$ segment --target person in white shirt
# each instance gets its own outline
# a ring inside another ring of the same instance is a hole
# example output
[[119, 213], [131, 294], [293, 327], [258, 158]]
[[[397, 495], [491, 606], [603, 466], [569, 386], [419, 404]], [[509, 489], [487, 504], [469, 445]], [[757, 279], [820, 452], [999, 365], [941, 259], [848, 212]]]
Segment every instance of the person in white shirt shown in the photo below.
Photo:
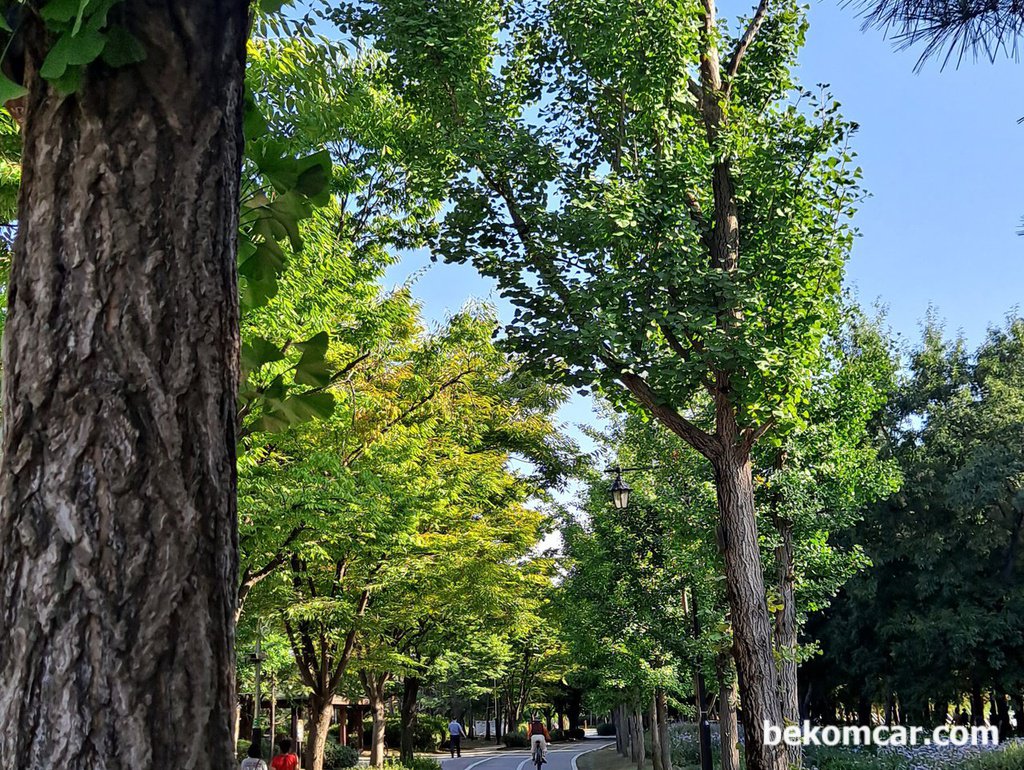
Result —
[[450, 741], [450, 750], [452, 758], [461, 757], [461, 740], [465, 735], [465, 731], [463, 727], [454, 717], [448, 726]]
[[527, 734], [530, 740], [531, 748], [531, 755], [535, 752], [537, 747], [540, 747], [542, 755], [542, 763], [547, 763], [547, 748], [551, 738], [549, 733], [546, 727], [540, 719], [538, 715], [534, 714], [528, 727]]
[[247, 754], [247, 758], [241, 762], [240, 770], [268, 770], [267, 765], [261, 756], [261, 747], [255, 742], [250, 745]]

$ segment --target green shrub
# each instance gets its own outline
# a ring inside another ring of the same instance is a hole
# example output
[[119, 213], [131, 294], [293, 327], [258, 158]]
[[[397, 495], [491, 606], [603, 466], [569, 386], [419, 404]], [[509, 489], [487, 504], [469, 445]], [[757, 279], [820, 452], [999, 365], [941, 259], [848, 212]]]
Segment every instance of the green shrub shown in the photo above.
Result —
[[565, 733], [561, 730], [556, 728], [550, 731], [551, 742], [562, 741], [566, 739]]
[[360, 753], [355, 749], [346, 745], [341, 745], [335, 740], [328, 740], [326, 744], [324, 766], [328, 770], [340, 770], [357, 766], [359, 763]]
[[524, 730], [523, 731], [507, 732], [502, 736], [502, 740], [506, 747], [511, 748], [528, 748], [530, 745], [530, 741]]
[[[572, 740], [583, 740], [586, 736], [585, 730], [581, 728], [577, 728], [574, 730], [567, 731], [567, 733]], [[614, 735], [614, 728], [613, 733]]]
[[1014, 743], [1002, 747], [981, 753], [965, 761], [958, 766], [958, 770], [1024, 770], [1024, 744]]
[[441, 764], [436, 760], [424, 757], [415, 757], [412, 761], [404, 764], [397, 759], [386, 759], [384, 763], [384, 770], [441, 770]]
[[616, 729], [614, 723], [605, 722], [597, 725], [596, 730], [597, 735], [605, 737], [610, 736], [614, 736], [616, 733]]

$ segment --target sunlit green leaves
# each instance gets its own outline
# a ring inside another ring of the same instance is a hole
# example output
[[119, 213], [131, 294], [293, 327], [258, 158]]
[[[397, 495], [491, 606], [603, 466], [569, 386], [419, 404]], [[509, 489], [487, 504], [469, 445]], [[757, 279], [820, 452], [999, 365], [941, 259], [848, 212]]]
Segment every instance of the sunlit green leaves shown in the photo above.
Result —
[[[807, 389], [820, 357], [820, 341], [837, 324], [841, 274], [852, 237], [848, 219], [860, 195], [854, 158], [845, 146], [853, 127], [843, 121], [826, 93], [803, 97], [790, 71], [805, 32], [802, 11], [792, 2], [774, 4], [723, 109], [727, 120], [710, 138], [700, 107], [701, 9], [700, 3], [555, 0], [536, 5], [512, 3], [500, 11], [484, 0], [452, 0], [435, 9], [397, 0], [363, 0], [337, 16], [342, 26], [368, 35], [395, 61], [394, 81], [408, 99], [441, 128], [444, 144], [462, 161], [439, 245], [446, 259], [471, 263], [497, 283], [516, 311], [506, 339], [537, 372], [555, 373], [572, 387], [596, 389], [627, 405], [611, 359], [644, 376], [662, 401], [681, 408], [718, 376], [729, 378], [729, 398], [742, 428], [773, 422], [784, 433], [805, 423]], [[741, 228], [739, 267], [726, 271], [713, 264], [708, 246], [716, 215], [711, 170], [721, 157], [728, 157]], [[723, 58], [746, 24], [742, 19], [716, 36]], [[726, 316], [744, 319], [741, 323], [721, 323]]]

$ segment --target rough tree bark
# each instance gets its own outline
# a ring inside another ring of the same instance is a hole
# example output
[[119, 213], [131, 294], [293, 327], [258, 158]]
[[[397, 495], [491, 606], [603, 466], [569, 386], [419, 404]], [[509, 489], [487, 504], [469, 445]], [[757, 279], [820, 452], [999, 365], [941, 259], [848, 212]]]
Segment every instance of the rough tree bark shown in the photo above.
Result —
[[308, 699], [308, 726], [306, 738], [306, 758], [305, 767], [315, 770], [322, 770], [323, 766], [327, 740], [333, 712], [333, 692], [311, 692]]
[[[775, 511], [774, 521], [780, 540], [775, 553], [780, 606], [775, 613], [775, 626], [774, 641], [779, 660], [779, 695], [783, 721], [788, 725], [798, 725], [800, 721], [800, 708], [798, 688], [798, 666], [796, 661], [797, 643], [797, 624], [795, 598], [793, 523]], [[790, 765], [799, 767], [802, 762], [802, 752], [800, 746], [786, 746]]]
[[737, 710], [738, 690], [735, 677], [729, 662], [728, 653], [723, 653], [717, 661], [718, 677], [720, 683], [719, 702], [721, 749], [722, 753], [721, 762], [722, 770], [740, 770], [738, 725]]
[[787, 763], [786, 752], [779, 747], [765, 744], [764, 722], [781, 726], [782, 722], [776, 672], [758, 543], [749, 452], [735, 449], [735, 442], [728, 442], [723, 453], [712, 460], [716, 482], [723, 556], [725, 561], [727, 592], [734, 635], [733, 652], [739, 676], [747, 767], [751, 770], [785, 770]]
[[663, 761], [663, 754], [661, 744], [661, 735], [658, 726], [657, 697], [652, 695], [648, 708], [648, 717], [651, 728], [651, 747], [653, 770], [671, 770], [671, 768], [664, 768]]
[[0, 613], [0, 765], [23, 768], [228, 768], [235, 762], [232, 742], [234, 686], [233, 625], [237, 555], [235, 500], [235, 405], [239, 346], [235, 257], [242, 144], [242, 96], [248, 5], [244, 0], [166, 2], [127, 0], [116, 7], [118, 22], [136, 36], [146, 51], [146, 61], [115, 70], [97, 62], [87, 67], [77, 93], [62, 97], [37, 75], [50, 43], [35, 14], [24, 25], [27, 87], [22, 184], [4, 344], [4, 425], [0, 517]]
[[644, 770], [646, 759], [646, 753], [644, 741], [644, 731], [643, 714], [639, 699], [634, 703], [633, 714], [633, 737], [636, 752], [635, 759], [637, 770]]

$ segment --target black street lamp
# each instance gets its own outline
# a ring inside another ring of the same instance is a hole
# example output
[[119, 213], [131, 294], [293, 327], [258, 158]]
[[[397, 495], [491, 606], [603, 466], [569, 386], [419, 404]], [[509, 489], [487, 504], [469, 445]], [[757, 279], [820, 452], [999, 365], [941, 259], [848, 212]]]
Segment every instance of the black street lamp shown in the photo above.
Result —
[[621, 472], [618, 472], [611, 488], [611, 496], [614, 507], [619, 510], [625, 510], [628, 506], [631, 487], [622, 479]]
[[615, 473], [615, 479], [611, 487], [611, 499], [614, 507], [618, 510], [624, 510], [628, 508], [630, 495], [632, 489], [621, 476], [625, 472], [634, 472], [655, 470], [658, 466], [653, 464], [652, 466], [636, 467], [624, 467], [616, 466], [606, 469], [605, 473]]

